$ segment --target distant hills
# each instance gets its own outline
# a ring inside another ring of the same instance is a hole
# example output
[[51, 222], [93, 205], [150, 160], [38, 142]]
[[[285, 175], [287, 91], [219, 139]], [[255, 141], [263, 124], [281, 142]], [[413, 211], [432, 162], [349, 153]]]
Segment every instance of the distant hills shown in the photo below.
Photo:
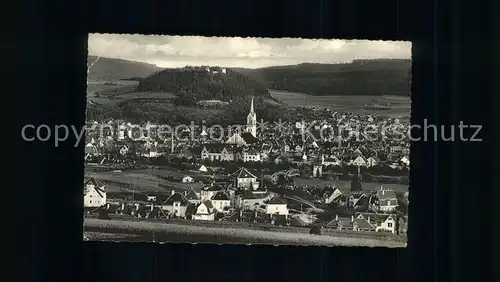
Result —
[[323, 64], [307, 63], [289, 66], [281, 66], [253, 69], [235, 68], [234, 70], [242, 74], [262, 83], [271, 89], [305, 93], [315, 95], [389, 95], [410, 96], [411, 90], [411, 59], [374, 59], [372, 60], [356, 60], [351, 63], [341, 64]]
[[[252, 95], [257, 96], [269, 96], [267, 89], [272, 89], [295, 92], [300, 92], [315, 95], [343, 95], [347, 96], [356, 95], [387, 95], [410, 96], [411, 78], [411, 59], [388, 59], [356, 60], [351, 63], [341, 64], [325, 64], [307, 63], [289, 66], [278, 66], [255, 69], [235, 68], [226, 68], [226, 74], [221, 73], [222, 69], [218, 67], [210, 67], [211, 71], [207, 72], [205, 67], [191, 67], [171, 69], [162, 69], [150, 64], [125, 60], [101, 57], [93, 66], [89, 74], [89, 80], [100, 80], [109, 81], [133, 78], [137, 80], [142, 79], [139, 85], [138, 91], [171, 92], [186, 97], [187, 101], [211, 99], [228, 101], [235, 97]], [[89, 56], [88, 65], [95, 60], [96, 56]]]
[[[139, 62], [110, 58], [100, 57], [99, 60], [94, 63], [88, 77], [89, 80], [108, 81], [114, 81], [123, 79], [140, 78], [148, 76], [160, 70], [156, 65]], [[87, 67], [98, 58], [96, 56], [88, 56]]]

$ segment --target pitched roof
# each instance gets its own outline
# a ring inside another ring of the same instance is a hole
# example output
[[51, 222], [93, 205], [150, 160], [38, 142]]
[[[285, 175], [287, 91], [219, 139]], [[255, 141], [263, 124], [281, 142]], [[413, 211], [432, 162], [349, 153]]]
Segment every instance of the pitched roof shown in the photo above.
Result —
[[271, 199], [268, 203], [268, 204], [279, 205], [286, 205], [287, 203], [282, 198], [278, 197], [275, 197]]
[[218, 200], [225, 201], [230, 200], [226, 193], [225, 193], [221, 191], [217, 192], [211, 199], [212, 200]]
[[241, 168], [233, 174], [238, 176], [236, 177], [238, 178], [257, 178], [256, 176], [249, 172], [246, 168], [243, 167]]
[[203, 190], [206, 191], [219, 191], [223, 190], [223, 187], [218, 184], [214, 183], [211, 184], [211, 185], [203, 187]]
[[187, 206], [189, 203], [188, 199], [182, 194], [180, 193], [176, 193], [172, 195], [165, 200], [162, 205], [173, 205], [174, 202], [180, 202], [182, 206]]
[[250, 133], [248, 132], [244, 132], [240, 134], [241, 138], [243, 139], [246, 144], [252, 144], [258, 142], [259, 140]]
[[357, 218], [354, 220], [359, 229], [367, 229], [372, 230], [370, 229], [375, 229], [375, 227], [365, 219], [363, 218]]
[[186, 199], [191, 200], [199, 200], [199, 199], [198, 195], [193, 191], [195, 190], [190, 189], [186, 194]]
[[384, 189], [382, 186], [380, 190], [377, 190], [377, 196], [379, 200], [380, 201], [389, 200], [393, 200], [397, 199], [395, 192], [392, 190]]

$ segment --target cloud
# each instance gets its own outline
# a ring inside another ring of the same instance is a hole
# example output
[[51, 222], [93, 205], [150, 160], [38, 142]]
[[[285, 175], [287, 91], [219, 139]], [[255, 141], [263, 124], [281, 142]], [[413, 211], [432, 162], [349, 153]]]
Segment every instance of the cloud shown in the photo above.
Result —
[[215, 65], [231, 67], [242, 67], [253, 68], [277, 65], [287, 65], [307, 62], [330, 63], [337, 63], [348, 62], [354, 59], [389, 58], [411, 58], [411, 42], [370, 41], [366, 40], [340, 40], [285, 38], [276, 39], [270, 38], [243, 38], [233, 37], [229, 38], [215, 37], [183, 36], [137, 35], [111, 34], [90, 34], [88, 42], [89, 55], [93, 55], [145, 62], [155, 64], [161, 67], [182, 67], [186, 65]]

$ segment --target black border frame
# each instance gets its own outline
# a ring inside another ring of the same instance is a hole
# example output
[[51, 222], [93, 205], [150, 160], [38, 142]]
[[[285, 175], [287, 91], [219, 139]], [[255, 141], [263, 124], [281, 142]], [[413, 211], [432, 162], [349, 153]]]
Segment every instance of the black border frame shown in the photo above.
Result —
[[[412, 144], [411, 194], [409, 244], [405, 250], [376, 248], [321, 248], [227, 245], [93, 243], [81, 243], [82, 224], [80, 187], [83, 179], [83, 147], [73, 148], [70, 141], [58, 149], [46, 143], [26, 143], [21, 140], [16, 174], [31, 204], [20, 211], [16, 226], [26, 228], [14, 234], [22, 241], [21, 249], [15, 249], [22, 263], [16, 275], [41, 281], [134, 280], [273, 280], [404, 281], [432, 281], [450, 277], [452, 281], [487, 280], [491, 265], [481, 263], [478, 258], [489, 258], [491, 237], [463, 228], [463, 222], [477, 222], [478, 226], [490, 225], [491, 210], [482, 211], [480, 218], [461, 209], [465, 204], [472, 211], [483, 209], [488, 199], [473, 202], [465, 192], [478, 183], [466, 175], [480, 177], [482, 187], [492, 187], [488, 179], [493, 163], [488, 158], [490, 141], [479, 144], [451, 144], [419, 142]], [[483, 36], [490, 31], [481, 13], [467, 27], [480, 23], [481, 31], [470, 31], [458, 22], [461, 14], [477, 12], [464, 1], [450, 8], [429, 0], [416, 1], [410, 4], [397, 1], [346, 1], [340, 4], [329, 1], [180, 1], [172, 2], [123, 0], [118, 4], [96, 1], [54, 1], [45, 2], [45, 14], [36, 14], [36, 8], [25, 8], [20, 30], [6, 35], [16, 46], [7, 44], [12, 55], [5, 58], [6, 66], [16, 66], [6, 90], [17, 94], [22, 105], [17, 120], [20, 124], [64, 124], [83, 125], [85, 108], [86, 36], [87, 32], [126, 33], [156, 33], [185, 35], [332, 38], [383, 40], [413, 40], [412, 123], [421, 124], [424, 117], [439, 124], [456, 124], [458, 120], [467, 120], [471, 124], [483, 124], [483, 134], [488, 137], [491, 111], [489, 96], [485, 94], [469, 95], [477, 90], [474, 84], [487, 88], [488, 78], [477, 73], [477, 67], [490, 71], [478, 63], [481, 57], [494, 53]], [[212, 254], [223, 255], [233, 266], [217, 262]], [[475, 47], [463, 40], [463, 34], [476, 41]], [[465, 53], [472, 51], [478, 55], [467, 59]], [[255, 266], [261, 264], [268, 267], [255, 271]], [[473, 240], [474, 244], [458, 247]]]

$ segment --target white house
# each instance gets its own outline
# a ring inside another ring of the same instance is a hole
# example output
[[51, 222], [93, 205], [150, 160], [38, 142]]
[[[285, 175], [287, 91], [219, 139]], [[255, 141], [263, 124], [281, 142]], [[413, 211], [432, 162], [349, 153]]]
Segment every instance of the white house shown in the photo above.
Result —
[[288, 213], [287, 203], [279, 197], [276, 197], [272, 199], [266, 204], [266, 214], [271, 215], [283, 215], [287, 216], [289, 212]]
[[367, 161], [361, 156], [356, 157], [352, 162], [352, 165], [360, 167], [358, 166], [367, 166]]
[[89, 143], [85, 146], [85, 154], [97, 155], [98, 153], [97, 147], [91, 142]]
[[205, 165], [201, 165], [201, 166], [198, 170], [201, 172], [208, 172], [208, 170], [206, 166]]
[[261, 162], [261, 155], [259, 151], [255, 150], [244, 150], [243, 155], [243, 162]]
[[173, 189], [171, 195], [162, 204], [162, 209], [169, 212], [173, 216], [182, 218], [186, 218], [186, 213], [187, 207], [190, 203], [184, 195], [180, 193], [176, 193]]
[[395, 234], [396, 234], [396, 216], [394, 215], [377, 214], [369, 213], [360, 213], [357, 215], [357, 219], [366, 219], [371, 224], [375, 227], [375, 231], [380, 232], [389, 232]]
[[401, 158], [400, 162], [406, 165], [407, 166], [411, 165], [410, 164], [410, 162], [409, 158], [408, 158], [405, 156]]
[[121, 153], [119, 154], [125, 155], [129, 152], [129, 148], [125, 145], [121, 147], [119, 151]]
[[325, 204], [329, 204], [331, 203], [337, 198], [341, 195], [342, 195], [342, 193], [338, 188], [334, 188], [334, 190], [329, 192], [326, 192], [323, 197], [323, 201]]
[[377, 225], [376, 230], [377, 232], [381, 231], [386, 232], [390, 232], [394, 234], [396, 233], [396, 221], [394, 216], [390, 215], [389, 215], [385, 217], [385, 220], [381, 221], [380, 224]]
[[244, 168], [241, 168], [232, 175], [236, 175], [236, 187], [242, 189], [246, 189], [251, 188], [254, 190], [258, 188], [259, 184], [258, 180], [257, 182], [257, 177]]
[[322, 161], [322, 165], [326, 167], [329, 166], [339, 166], [341, 165], [341, 161], [335, 156], [332, 155], [332, 156], [325, 157], [323, 154], [321, 160]]
[[372, 156], [367, 159], [367, 161], [366, 166], [369, 167], [376, 166], [380, 161], [380, 159], [376, 156]]
[[186, 176], [182, 178], [182, 182], [185, 183], [190, 183], [194, 182], [194, 179], [190, 176]]
[[219, 191], [213, 196], [212, 197], [210, 201], [211, 201], [213, 206], [217, 212], [222, 212], [220, 213], [227, 211], [231, 206], [231, 200], [225, 192]]
[[208, 200], [200, 203], [196, 210], [196, 213], [192, 215], [192, 219], [194, 220], [198, 220], [213, 221], [215, 218], [215, 213], [216, 211], [211, 202], [211, 201]]
[[106, 193], [104, 189], [104, 185], [100, 184], [97, 180], [92, 177], [91, 177], [84, 182], [84, 207], [100, 207], [106, 204]]
[[379, 210], [383, 212], [390, 212], [394, 211], [397, 207], [398, 203], [396, 195], [393, 190], [388, 189], [384, 189], [382, 185], [381, 187], [377, 192], [377, 196], [379, 204]]

